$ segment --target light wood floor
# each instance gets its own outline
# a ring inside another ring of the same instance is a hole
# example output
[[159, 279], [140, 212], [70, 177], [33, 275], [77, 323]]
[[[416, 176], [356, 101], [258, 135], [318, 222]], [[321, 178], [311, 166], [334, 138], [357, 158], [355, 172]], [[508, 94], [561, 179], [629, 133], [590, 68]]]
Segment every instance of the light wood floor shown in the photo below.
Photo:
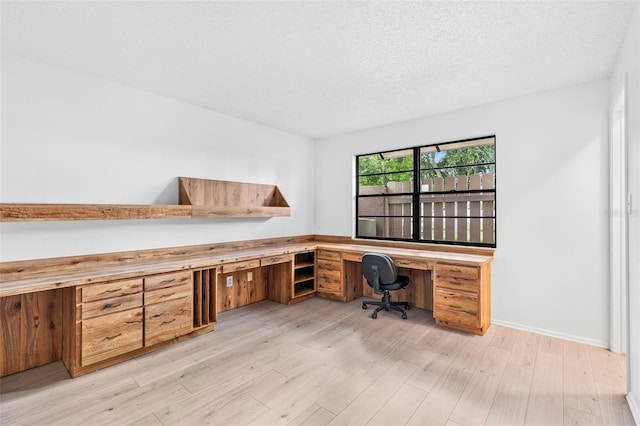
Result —
[[220, 314], [215, 332], [88, 375], [71, 380], [60, 362], [0, 379], [0, 425], [35, 424], [93, 425], [104, 424], [166, 425], [241, 424], [272, 425], [280, 424], [461, 425], [634, 425], [625, 398], [625, 359], [607, 350], [495, 325], [482, 338], [435, 327], [430, 311], [413, 309], [406, 322], [393, 312], [382, 312], [374, 321], [360, 308], [361, 300], [346, 304], [315, 298], [289, 307], [266, 301]]

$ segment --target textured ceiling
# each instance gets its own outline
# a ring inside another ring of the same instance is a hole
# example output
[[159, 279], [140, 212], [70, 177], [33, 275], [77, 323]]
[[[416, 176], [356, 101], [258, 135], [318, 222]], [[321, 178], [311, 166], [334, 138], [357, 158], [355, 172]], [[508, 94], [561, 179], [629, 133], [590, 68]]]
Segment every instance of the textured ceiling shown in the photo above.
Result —
[[2, 2], [2, 50], [72, 69], [280, 129], [315, 138], [372, 127], [605, 77], [610, 71], [636, 1], [483, 2], [186, 2], [83, 1]]

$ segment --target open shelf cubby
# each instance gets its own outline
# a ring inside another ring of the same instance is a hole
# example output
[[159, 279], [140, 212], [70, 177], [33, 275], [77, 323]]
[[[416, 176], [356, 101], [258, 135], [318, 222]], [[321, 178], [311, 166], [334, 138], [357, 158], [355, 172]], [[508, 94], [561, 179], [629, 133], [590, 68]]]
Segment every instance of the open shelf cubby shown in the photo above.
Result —
[[293, 274], [294, 274], [292, 293], [293, 298], [299, 297], [316, 292], [315, 281], [315, 254], [312, 250], [308, 252], [298, 253], [294, 256]]

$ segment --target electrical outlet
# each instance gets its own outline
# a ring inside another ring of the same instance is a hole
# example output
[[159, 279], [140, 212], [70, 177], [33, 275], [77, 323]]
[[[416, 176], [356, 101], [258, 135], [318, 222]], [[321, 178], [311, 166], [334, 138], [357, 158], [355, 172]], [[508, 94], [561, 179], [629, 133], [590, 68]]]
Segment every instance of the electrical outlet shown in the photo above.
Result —
[[228, 287], [232, 287], [233, 285], [233, 278], [232, 276], [228, 276], [226, 279], [226, 286]]
[[250, 282], [252, 281], [253, 277], [252, 271], [248, 271], [250, 272], [247, 272], [247, 281]]

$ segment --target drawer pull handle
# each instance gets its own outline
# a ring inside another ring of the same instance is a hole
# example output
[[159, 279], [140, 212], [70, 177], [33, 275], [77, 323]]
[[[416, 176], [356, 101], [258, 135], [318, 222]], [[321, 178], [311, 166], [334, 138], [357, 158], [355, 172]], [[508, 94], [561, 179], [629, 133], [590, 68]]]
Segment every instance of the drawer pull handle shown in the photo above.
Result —
[[168, 294], [161, 295], [161, 298], [170, 297], [176, 294], [175, 293], [176, 292], [172, 292], [174, 293]]
[[175, 319], [177, 318], [173, 318], [173, 319], [166, 321], [162, 322], [163, 326], [165, 324], [169, 324], [177, 320]]
[[106, 293], [114, 293], [119, 291], [123, 289], [122, 288], [118, 288], [118, 289], [109, 290], [105, 290]]
[[104, 309], [108, 309], [117, 307], [121, 306], [122, 303], [108, 303], [104, 305]]
[[451, 272], [458, 273], [460, 273], [463, 272], [459, 269], [451, 269]]
[[461, 309], [461, 306], [457, 305], [450, 305], [451, 308], [457, 309]]
[[175, 281], [175, 278], [172, 279], [164, 280], [159, 283], [162, 285], [171, 283]]
[[106, 340], [112, 340], [122, 335], [122, 333], [118, 333], [117, 335], [112, 336], [108, 336], [107, 335]]
[[164, 315], [164, 311], [163, 313], [156, 314], [151, 317], [153, 318], [157, 318], [163, 315]]

